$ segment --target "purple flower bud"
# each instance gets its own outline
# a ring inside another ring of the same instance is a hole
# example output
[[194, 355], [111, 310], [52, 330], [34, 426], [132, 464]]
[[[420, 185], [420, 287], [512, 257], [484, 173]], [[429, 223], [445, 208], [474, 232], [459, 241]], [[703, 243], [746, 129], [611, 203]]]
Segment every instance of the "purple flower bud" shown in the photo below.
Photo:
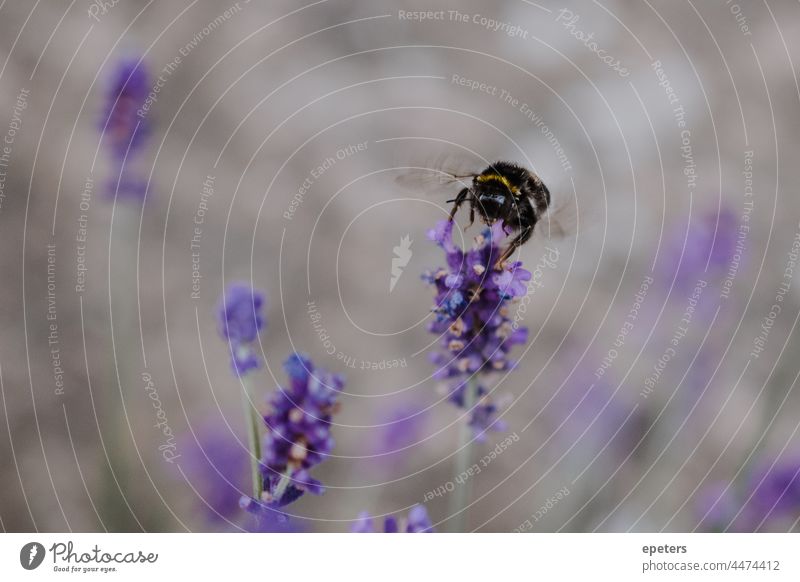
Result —
[[409, 510], [407, 530], [408, 533], [431, 533], [432, 523], [424, 506], [420, 505], [416, 505]]
[[[393, 516], [387, 516], [384, 520], [383, 533], [398, 533], [403, 530], [406, 533], [432, 533], [432, 523], [424, 506], [420, 505], [415, 505], [410, 509], [407, 520], [399, 520]], [[366, 512], [362, 512], [354, 523], [351, 529], [351, 533], [375, 533], [375, 527], [373, 518]]]
[[387, 516], [384, 521], [384, 533], [399, 533], [399, 526], [396, 518], [392, 516]]
[[223, 338], [228, 340], [232, 368], [237, 375], [241, 376], [260, 365], [254, 345], [260, 331], [265, 324], [261, 311], [265, 303], [263, 294], [242, 283], [233, 283], [225, 290], [217, 308], [217, 314], [219, 333]]
[[[508, 427], [506, 422], [496, 417], [503, 407], [497, 403], [490, 397], [485, 387], [479, 385], [477, 389], [477, 401], [473, 404], [469, 418], [468, 423], [473, 430], [479, 442], [486, 442], [486, 431], [501, 432], [506, 431]], [[449, 400], [460, 408], [466, 408], [464, 393], [467, 386], [467, 381], [463, 381], [449, 394]]]
[[103, 137], [114, 156], [121, 159], [139, 149], [149, 133], [149, 126], [145, 118], [139, 116], [138, 112], [146, 100], [150, 90], [150, 75], [145, 64], [137, 57], [122, 60], [117, 64], [107, 91], [105, 107], [100, 127]]
[[528, 288], [526, 283], [531, 280], [532, 274], [521, 267], [522, 262], [515, 262], [506, 270], [493, 276], [494, 283], [505, 296], [511, 298], [524, 296], [527, 292]]
[[456, 248], [452, 241], [452, 232], [454, 224], [453, 221], [438, 221], [434, 229], [429, 230], [427, 234], [429, 240], [435, 242], [440, 246], [448, 253], [460, 253], [460, 250]]
[[374, 523], [372, 518], [367, 511], [362, 511], [356, 520], [353, 524], [351, 528], [351, 533], [374, 533]]
[[240, 507], [252, 517], [252, 524], [248, 531], [259, 533], [292, 533], [301, 532], [302, 528], [286, 514], [279, 510], [277, 505], [257, 501], [247, 496], [242, 496], [239, 502]]

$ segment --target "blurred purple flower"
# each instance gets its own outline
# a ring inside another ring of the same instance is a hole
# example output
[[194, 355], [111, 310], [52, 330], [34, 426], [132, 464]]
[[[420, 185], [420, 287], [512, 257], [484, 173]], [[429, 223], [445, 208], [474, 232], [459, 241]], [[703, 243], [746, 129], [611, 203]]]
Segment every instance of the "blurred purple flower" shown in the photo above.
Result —
[[135, 175], [130, 168], [130, 160], [140, 152], [150, 133], [150, 126], [145, 116], [140, 116], [139, 111], [144, 104], [150, 91], [151, 81], [147, 66], [138, 58], [127, 58], [118, 62], [113, 72], [111, 81], [106, 92], [103, 114], [99, 124], [101, 133], [107, 149], [111, 154], [115, 170], [107, 186], [107, 195], [111, 198], [118, 199], [143, 200], [146, 194], [147, 181]]
[[270, 399], [271, 412], [263, 417], [267, 428], [263, 443], [262, 473], [265, 485], [265, 502], [279, 507], [292, 502], [307, 491], [313, 494], [321, 494], [324, 490], [320, 482], [310, 476], [309, 470], [324, 460], [331, 453], [334, 442], [330, 432], [332, 416], [338, 408], [336, 400], [344, 385], [344, 381], [341, 376], [316, 369], [308, 357], [301, 354], [292, 354], [283, 365], [289, 379], [288, 389], [281, 388]]
[[729, 530], [741, 532], [772, 531], [789, 531], [800, 519], [800, 457], [782, 460], [765, 462], [751, 473], [745, 484], [737, 486], [736, 482], [728, 485], [725, 493], [725, 483], [716, 483], [708, 486], [701, 491], [695, 509], [702, 531], [724, 531]]
[[[411, 445], [418, 441], [427, 418], [427, 414], [425, 410], [413, 405], [407, 404], [392, 409], [389, 415], [383, 418], [379, 430], [378, 436], [375, 440], [376, 445], [373, 450], [376, 455], [387, 455], [381, 458], [393, 463], [396, 461], [396, 455], [386, 453], [394, 453]], [[409, 450], [403, 452], [410, 452]]]
[[[183, 446], [185, 461], [181, 466], [198, 495], [198, 506], [207, 523], [217, 530], [228, 531], [239, 529], [252, 532], [280, 532], [299, 531], [298, 525], [276, 508], [258, 504], [248, 497], [242, 498], [242, 492], [247, 489], [249, 471], [248, 452], [245, 445], [225, 427], [209, 425], [197, 431], [196, 438], [185, 437]], [[243, 518], [242, 508], [246, 511]]]
[[780, 460], [771, 466], [764, 464], [752, 474], [749, 484], [750, 495], [743, 512], [746, 521], [749, 525], [747, 531], [754, 531], [763, 527], [768, 527], [771, 523], [788, 521], [792, 523], [800, 518], [800, 458]]
[[[433, 377], [439, 379], [452, 379], [456, 381], [451, 390], [450, 400], [461, 407], [465, 406], [463, 394], [467, 380], [475, 376], [512, 369], [514, 364], [508, 357], [513, 346], [526, 343], [528, 338], [527, 328], [519, 327], [508, 312], [511, 299], [525, 295], [532, 275], [517, 262], [506, 265], [502, 271], [495, 271], [494, 266], [501, 253], [501, 246], [507, 235], [501, 222], [497, 222], [477, 237], [472, 248], [465, 252], [452, 242], [453, 223], [443, 219], [427, 235], [445, 251], [448, 268], [426, 273], [422, 279], [435, 287], [435, 320], [427, 326], [429, 331], [440, 336], [443, 350], [432, 355], [431, 360], [438, 368]], [[478, 401], [472, 411], [470, 423], [480, 435], [493, 423], [497, 408], [491, 401], [485, 388], [479, 388]]]
[[[400, 520], [400, 523], [394, 516], [389, 516], [384, 519], [383, 533], [399, 533], [402, 529], [406, 533], [432, 533], [432, 523], [424, 506], [420, 505], [415, 505], [410, 509], [407, 520]], [[362, 512], [354, 523], [351, 529], [351, 533], [375, 533], [375, 527], [373, 518], [366, 512]]]
[[140, 148], [149, 133], [149, 126], [145, 117], [140, 117], [137, 113], [145, 102], [150, 90], [150, 74], [140, 58], [125, 58], [117, 63], [105, 97], [106, 101], [100, 128], [104, 139], [114, 156], [121, 160], [127, 155], [129, 156]]
[[562, 385], [556, 384], [557, 392], [553, 395], [548, 416], [556, 427], [564, 426], [559, 432], [564, 435], [564, 440], [571, 445], [580, 437], [580, 449], [588, 455], [599, 454], [602, 450], [624, 459], [639, 443], [646, 430], [646, 418], [642, 408], [633, 413], [633, 408], [625, 399], [622, 391], [614, 392], [618, 383], [609, 369], [598, 379], [589, 364], [598, 360], [588, 357], [581, 358], [580, 353], [574, 345], [568, 345], [559, 354], [560, 370], [567, 376]]
[[248, 467], [247, 450], [235, 436], [222, 427], [211, 426], [198, 429], [196, 437], [186, 436], [183, 445], [185, 461], [182, 465], [185, 473], [199, 497], [198, 502], [207, 521], [217, 524], [235, 520], [241, 515], [238, 500], [247, 485]]
[[302, 532], [304, 528], [299, 525], [296, 520], [292, 520], [288, 515], [280, 510], [276, 504], [262, 502], [258, 502], [250, 497], [244, 496], [240, 498], [239, 505], [252, 519], [247, 524], [247, 531], [258, 533], [297, 533]]
[[242, 376], [249, 371], [259, 367], [260, 363], [254, 344], [260, 331], [265, 324], [261, 311], [264, 305], [264, 295], [245, 284], [235, 283], [228, 286], [219, 302], [217, 309], [218, 326], [220, 335], [228, 341], [231, 358], [231, 365], [233, 370], [237, 375]]
[[720, 210], [714, 209], [704, 212], [697, 218], [692, 219], [687, 232], [684, 225], [676, 226], [667, 238], [663, 268], [666, 280], [670, 282], [675, 275], [675, 287], [683, 293], [691, 290], [700, 278], [705, 279], [710, 283], [727, 271], [731, 259], [735, 254], [737, 238], [739, 232], [737, 215], [728, 208], [724, 207]]

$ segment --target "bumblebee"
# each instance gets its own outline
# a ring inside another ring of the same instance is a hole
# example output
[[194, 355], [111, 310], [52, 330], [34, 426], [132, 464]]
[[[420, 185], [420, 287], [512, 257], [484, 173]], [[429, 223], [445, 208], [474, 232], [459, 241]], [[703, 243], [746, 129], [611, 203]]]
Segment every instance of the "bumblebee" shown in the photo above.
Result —
[[[551, 202], [550, 192], [540, 178], [533, 172], [515, 163], [498, 161], [479, 173], [460, 173], [437, 170], [432, 174], [428, 170], [428, 176], [436, 175], [439, 185], [451, 185], [457, 183], [464, 185], [455, 198], [446, 202], [454, 204], [448, 217], [452, 222], [460, 207], [466, 203], [469, 207], [470, 226], [474, 223], [476, 213], [484, 224], [491, 225], [498, 220], [502, 220], [506, 231], [516, 233], [502, 253], [495, 266], [499, 270], [505, 261], [522, 245], [530, 239], [537, 224], [549, 209]], [[408, 179], [400, 179], [401, 183], [411, 185]]]

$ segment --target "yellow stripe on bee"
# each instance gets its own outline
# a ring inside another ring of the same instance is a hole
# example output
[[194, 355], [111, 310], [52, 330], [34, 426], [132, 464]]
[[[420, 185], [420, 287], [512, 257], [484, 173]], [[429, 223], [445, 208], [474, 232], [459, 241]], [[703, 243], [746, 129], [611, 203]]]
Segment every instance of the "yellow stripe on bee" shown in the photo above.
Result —
[[519, 190], [517, 187], [513, 186], [509, 180], [504, 176], [497, 174], [484, 174], [477, 176], [477, 181], [481, 183], [489, 181], [497, 181], [501, 182], [504, 186], [514, 194], [518, 194]]

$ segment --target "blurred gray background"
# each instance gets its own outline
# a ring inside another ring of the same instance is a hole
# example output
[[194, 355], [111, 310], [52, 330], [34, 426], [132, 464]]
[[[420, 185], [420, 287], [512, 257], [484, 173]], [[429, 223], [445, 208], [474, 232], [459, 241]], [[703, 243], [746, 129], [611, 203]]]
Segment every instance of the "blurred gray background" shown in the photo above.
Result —
[[[323, 497], [307, 496], [290, 509], [312, 531], [346, 531], [359, 512], [402, 513], [451, 478], [460, 415], [431, 378], [432, 337], [425, 329], [433, 295], [418, 276], [445, 259], [425, 233], [448, 212], [447, 195], [405, 191], [394, 182], [401, 168], [450, 152], [481, 166], [505, 158], [536, 169], [560, 205], [577, 208], [577, 222], [567, 238], [537, 237], [521, 250], [528, 270], [555, 253], [555, 267], [544, 267], [523, 319], [532, 339], [516, 352], [519, 368], [491, 385], [511, 399], [503, 418], [519, 439], [474, 478], [467, 528], [480, 531], [702, 530], [703, 492], [721, 482], [743, 490], [758, 464], [798, 453], [798, 284], [786, 272], [800, 219], [798, 181], [800, 13], [794, 0], [755, 3], [639, 1], [548, 2], [294, 2], [126, 1], [113, 6], [11, 0], [0, 5], [0, 135], [16, 120], [0, 205], [3, 287], [0, 364], [4, 426], [0, 431], [0, 523], [5, 531], [200, 530], [237, 529], [235, 494], [229, 522], [205, 516], [215, 489], [205, 481], [209, 467], [196, 469], [197, 443], [220, 436], [235, 443], [222, 460], [245, 454], [238, 382], [229, 370], [225, 344], [218, 338], [214, 307], [225, 283], [244, 279], [267, 293], [267, 328], [260, 338], [266, 365], [256, 376], [256, 391], [265, 397], [286, 379], [279, 365], [293, 349], [308, 352], [317, 364], [348, 377], [335, 429], [335, 455], [312, 472], [330, 488]], [[148, 116], [153, 131], [133, 170], [149, 182], [145, 205], [107, 197], [110, 164], [98, 133], [105, 92], [119, 58], [137, 54], [164, 83]], [[646, 398], [643, 389], [680, 328], [697, 279], [707, 283], [690, 325]], [[388, 292], [393, 248], [408, 234], [414, 255], [394, 289]], [[174, 462], [164, 461], [164, 437], [145, 378], [150, 376], [176, 444]], [[191, 244], [204, 181], [213, 178], [195, 264]], [[80, 218], [86, 214], [86, 284], [76, 292]], [[751, 355], [783, 282], [791, 283], [757, 357]], [[635, 322], [620, 346], [617, 339], [647, 278], [653, 278]], [[735, 242], [746, 227], [739, 250], [709, 258], [708, 236]], [[449, 529], [447, 498], [426, 502], [438, 530]], [[307, 312], [313, 301], [331, 341], [323, 343]], [[441, 20], [406, 20], [401, 11], [443, 11]], [[492, 432], [476, 454], [481, 458], [508, 435]], [[234, 462], [230, 481], [247, 485], [246, 468]], [[798, 529], [794, 516], [761, 529]], [[406, 366], [373, 370], [371, 364], [396, 359]], [[80, 206], [87, 179], [93, 180], [88, 209]], [[193, 265], [202, 277], [193, 298]], [[298, 190], [310, 176], [312, 184], [298, 200]], [[752, 196], [745, 188], [752, 164]], [[465, 230], [466, 244], [480, 229]]]

